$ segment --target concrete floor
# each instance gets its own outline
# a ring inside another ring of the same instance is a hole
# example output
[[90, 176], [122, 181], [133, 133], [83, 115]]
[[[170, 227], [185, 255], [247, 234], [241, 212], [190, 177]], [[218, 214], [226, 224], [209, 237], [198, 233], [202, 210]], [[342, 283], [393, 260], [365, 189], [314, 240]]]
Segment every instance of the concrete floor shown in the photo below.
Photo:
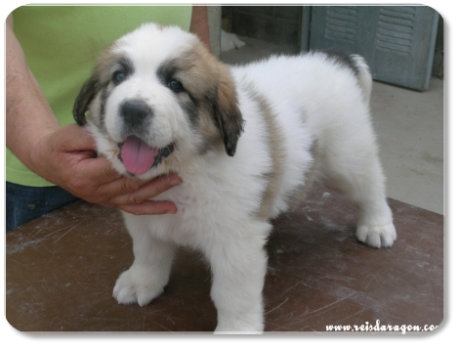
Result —
[[[381, 160], [387, 177], [387, 196], [440, 214], [444, 214], [444, 132], [443, 81], [433, 77], [429, 90], [422, 92], [407, 89], [375, 81], [371, 101], [371, 105], [375, 129], [379, 140]], [[283, 47], [257, 40], [240, 37], [247, 45], [239, 49], [221, 53], [221, 60], [230, 64], [242, 64], [268, 56], [274, 53], [295, 53], [291, 47]]]

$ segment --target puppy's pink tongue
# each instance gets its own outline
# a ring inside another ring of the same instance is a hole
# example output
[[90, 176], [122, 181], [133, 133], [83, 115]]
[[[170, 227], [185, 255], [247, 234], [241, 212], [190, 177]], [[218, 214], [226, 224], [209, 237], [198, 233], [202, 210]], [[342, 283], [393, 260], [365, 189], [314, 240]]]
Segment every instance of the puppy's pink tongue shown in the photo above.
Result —
[[130, 173], [135, 174], [142, 174], [147, 172], [152, 166], [154, 162], [155, 158], [158, 154], [158, 148], [152, 148], [140, 139], [134, 136], [129, 136], [125, 141], [121, 149], [121, 156], [123, 163], [125, 167]]

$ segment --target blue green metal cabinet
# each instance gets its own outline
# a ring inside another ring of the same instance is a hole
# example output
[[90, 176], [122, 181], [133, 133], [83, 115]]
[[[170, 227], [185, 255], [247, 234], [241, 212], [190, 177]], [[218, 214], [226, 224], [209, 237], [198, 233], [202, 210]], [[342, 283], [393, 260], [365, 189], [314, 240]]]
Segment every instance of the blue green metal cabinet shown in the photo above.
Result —
[[369, 64], [374, 79], [410, 88], [421, 90], [428, 89], [430, 80], [434, 51], [437, 26], [439, 16], [437, 12], [428, 6], [313, 6], [304, 7], [301, 40], [301, 50], [311, 49], [341, 48], [351, 53], [357, 53], [363, 56]]

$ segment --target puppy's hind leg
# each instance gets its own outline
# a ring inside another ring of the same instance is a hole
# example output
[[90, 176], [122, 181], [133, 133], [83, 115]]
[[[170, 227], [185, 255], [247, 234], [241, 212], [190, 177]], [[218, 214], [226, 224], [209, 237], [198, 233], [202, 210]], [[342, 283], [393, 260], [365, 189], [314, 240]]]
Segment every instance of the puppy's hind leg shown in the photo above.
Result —
[[323, 157], [323, 166], [322, 171], [325, 176], [327, 183], [337, 188], [357, 204], [359, 215], [356, 237], [360, 241], [372, 247], [378, 248], [383, 247], [390, 247], [396, 239], [396, 232], [393, 222], [392, 213], [385, 196], [385, 179], [381, 165], [378, 158], [377, 149], [372, 131], [361, 134], [355, 134], [352, 142], [348, 141], [329, 149]]
[[390, 208], [387, 203], [385, 194], [384, 175], [377, 157], [375, 157], [374, 162], [366, 175], [362, 179], [362, 181], [357, 188], [350, 195], [357, 205], [359, 210], [359, 216], [356, 234], [357, 239], [362, 242], [367, 244], [372, 247], [378, 248], [383, 247], [391, 247], [396, 239], [397, 235], [393, 222], [392, 213]]

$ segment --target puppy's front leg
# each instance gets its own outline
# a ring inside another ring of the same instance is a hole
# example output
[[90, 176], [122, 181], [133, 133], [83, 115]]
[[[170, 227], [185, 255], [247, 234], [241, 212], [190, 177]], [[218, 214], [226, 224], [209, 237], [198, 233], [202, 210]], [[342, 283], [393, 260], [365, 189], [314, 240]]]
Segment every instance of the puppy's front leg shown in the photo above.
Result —
[[152, 236], [151, 232], [133, 216], [125, 216], [126, 225], [133, 239], [133, 248], [135, 259], [130, 269], [122, 273], [119, 277], [113, 291], [113, 295], [118, 302], [124, 304], [138, 303], [141, 306], [146, 305], [163, 293], [163, 288], [168, 282], [171, 267], [176, 246], [174, 243], [161, 240]]
[[[212, 249], [208, 254], [213, 274], [213, 281], [211, 295], [218, 312], [218, 325], [215, 332], [262, 332], [264, 327], [263, 316], [263, 303], [262, 292], [266, 270], [267, 258], [264, 248], [267, 227], [264, 223], [263, 230], [260, 234], [254, 235], [254, 230], [249, 229], [244, 233], [238, 234], [238, 239], [227, 239], [219, 245], [214, 245]], [[260, 230], [260, 225], [254, 227]]]

